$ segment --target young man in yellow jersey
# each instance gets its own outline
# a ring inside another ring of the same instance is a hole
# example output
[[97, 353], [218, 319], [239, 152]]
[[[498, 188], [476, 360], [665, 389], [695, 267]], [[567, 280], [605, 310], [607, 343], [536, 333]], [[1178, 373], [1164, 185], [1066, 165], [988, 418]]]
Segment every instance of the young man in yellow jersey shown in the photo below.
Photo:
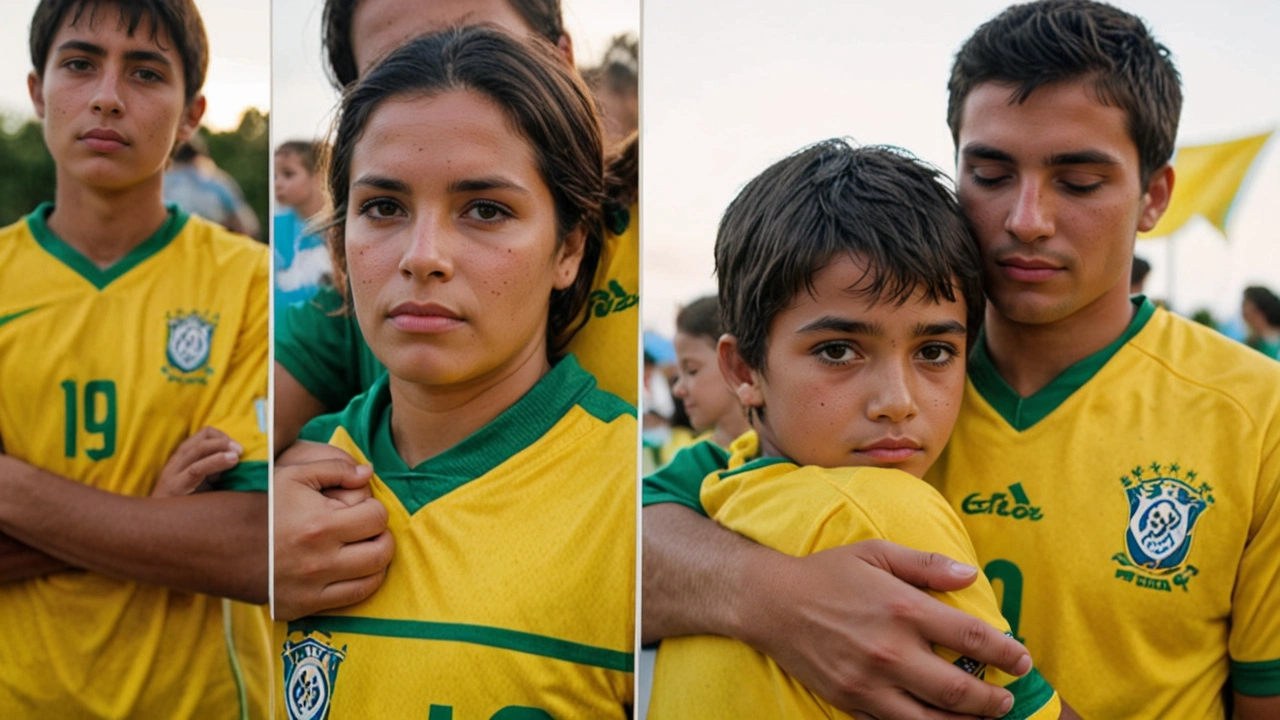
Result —
[[[265, 247], [162, 204], [162, 175], [173, 147], [195, 131], [206, 106], [200, 93], [208, 58], [205, 30], [193, 2], [179, 0], [124, 3], [86, 0], [45, 0], [32, 18], [30, 93], [57, 170], [55, 199], [0, 232], [0, 492], [0, 529], [6, 536], [0, 619], [8, 635], [0, 651], [0, 705], [6, 717], [184, 718], [264, 716], [269, 667], [263, 609], [223, 598], [262, 604], [267, 599], [265, 391], [266, 387], [268, 266]], [[188, 496], [156, 485], [163, 470], [210, 452], [221, 440], [239, 459], [213, 491]]]
[[[725, 470], [710, 474], [701, 485], [700, 508], [719, 524], [777, 551], [800, 556], [874, 537], [975, 562], [976, 558], [957, 513], [921, 477], [943, 450], [960, 406], [965, 377], [965, 354], [983, 305], [979, 257], [955, 198], [937, 171], [890, 147], [853, 148], [838, 139], [808, 147], [772, 165], [745, 186], [724, 214], [715, 246], [725, 332], [718, 345], [722, 372], [752, 416], [753, 430], [734, 441]], [[657, 657], [649, 718], [833, 717], [837, 711], [786, 674], [765, 655], [736, 640], [702, 635], [664, 640]], [[1035, 669], [1020, 679], [942, 649], [945, 660], [1014, 694], [1017, 718], [1058, 718], [1061, 700]], [[981, 580], [970, 587], [938, 597], [1007, 631], [989, 584]]]
[[[950, 84], [949, 120], [958, 151], [958, 194], [981, 247], [989, 301], [984, 332], [971, 361], [965, 402], [949, 447], [928, 477], [963, 518], [988, 577], [1000, 588], [1002, 611], [1045, 675], [1085, 717], [1216, 717], [1260, 718], [1280, 716], [1280, 596], [1273, 589], [1280, 549], [1280, 523], [1275, 522], [1280, 479], [1280, 369], [1248, 350], [1127, 294], [1135, 233], [1155, 226], [1173, 190], [1172, 152], [1181, 102], [1177, 71], [1140, 19], [1108, 6], [1081, 0], [1059, 0], [1012, 7], [979, 29], [957, 55]], [[951, 717], [920, 702], [961, 714], [1004, 715], [1009, 700], [1002, 691], [934, 670], [921, 642], [935, 642], [1004, 668], [1022, 653], [971, 619], [953, 614], [881, 571], [885, 568], [914, 585], [949, 588], [966, 582], [968, 569], [892, 546], [862, 544], [794, 561], [749, 545], [668, 501], [645, 511], [645, 636], [714, 631], [744, 639], [836, 705], [885, 717]], [[696, 590], [700, 583], [732, 598], [717, 602]]]

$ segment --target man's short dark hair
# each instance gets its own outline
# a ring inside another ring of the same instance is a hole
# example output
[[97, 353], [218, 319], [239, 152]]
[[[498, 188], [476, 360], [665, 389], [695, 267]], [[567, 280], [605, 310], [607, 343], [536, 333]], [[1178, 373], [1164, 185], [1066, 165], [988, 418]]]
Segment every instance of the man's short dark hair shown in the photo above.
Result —
[[[356, 6], [361, 0], [325, 0], [322, 22], [322, 42], [325, 52], [326, 70], [331, 83], [338, 89], [344, 88], [359, 78], [359, 70], [354, 55], [354, 44], [351, 37], [352, 21]], [[533, 31], [554, 45], [558, 44], [561, 37], [565, 34], [560, 0], [506, 0], [517, 11]]]
[[1015, 85], [1012, 102], [1023, 103], [1039, 87], [1068, 80], [1089, 79], [1100, 102], [1123, 109], [1127, 118], [1127, 130], [1138, 150], [1142, 185], [1171, 159], [1174, 148], [1182, 101], [1180, 78], [1166, 47], [1156, 41], [1142, 19], [1112, 6], [1089, 0], [1042, 0], [1010, 7], [978, 28], [957, 53], [949, 82], [948, 121], [957, 149], [965, 100], [976, 86], [989, 82]]
[[676, 318], [676, 328], [678, 332], [692, 336], [708, 339], [714, 347], [723, 333], [717, 296], [704, 296], [691, 302], [679, 311]]
[[32, 18], [29, 39], [30, 54], [35, 73], [42, 79], [53, 40], [66, 19], [72, 26], [83, 20], [91, 25], [99, 20], [98, 13], [105, 7], [115, 7], [119, 12], [126, 32], [130, 37], [136, 32], [144, 19], [149, 20], [151, 27], [151, 40], [161, 45], [159, 33], [163, 27], [176, 47], [176, 51], [182, 62], [185, 101], [189, 104], [201, 90], [206, 77], [208, 61], [208, 41], [200, 14], [192, 0], [41, 0]]
[[814, 144], [772, 165], [748, 183], [728, 207], [720, 223], [715, 250], [723, 331], [736, 336], [742, 359], [753, 368], [764, 370], [768, 332], [774, 317], [791, 305], [798, 293], [812, 290], [814, 276], [840, 255], [855, 256], [867, 265], [870, 282], [865, 291], [870, 302], [906, 303], [919, 288], [933, 302], [965, 300], [971, 339], [977, 330], [982, 315], [981, 265], [976, 245], [952, 191], [945, 186], [942, 173], [900, 149], [880, 146], [855, 148], [844, 140], [833, 139]]

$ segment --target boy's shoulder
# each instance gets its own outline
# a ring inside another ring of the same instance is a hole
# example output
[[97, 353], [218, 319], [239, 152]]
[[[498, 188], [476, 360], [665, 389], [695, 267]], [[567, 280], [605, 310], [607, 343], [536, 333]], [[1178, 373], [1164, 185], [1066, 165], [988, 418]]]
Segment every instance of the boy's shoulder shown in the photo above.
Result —
[[785, 549], [802, 555], [866, 539], [887, 539], [897, 543], [931, 551], [963, 551], [962, 556], [972, 555], [971, 545], [956, 514], [937, 490], [922, 480], [899, 470], [870, 467], [838, 467], [798, 466], [780, 458], [760, 458], [706, 477], [700, 499], [709, 516], [766, 544], [789, 543]]

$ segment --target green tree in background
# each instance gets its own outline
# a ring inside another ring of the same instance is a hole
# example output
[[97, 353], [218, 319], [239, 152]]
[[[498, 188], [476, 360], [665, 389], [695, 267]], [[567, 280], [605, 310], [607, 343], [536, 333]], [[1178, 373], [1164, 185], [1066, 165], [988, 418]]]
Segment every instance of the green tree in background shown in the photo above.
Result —
[[[55, 182], [55, 167], [44, 143], [41, 125], [36, 119], [20, 122], [0, 117], [0, 227], [16, 221], [28, 213], [40, 203], [54, 198]], [[268, 116], [255, 108], [249, 108], [242, 116], [238, 127], [233, 131], [213, 133], [202, 127], [199, 132], [204, 136], [212, 159], [236, 180], [264, 230], [268, 228], [270, 194]]]

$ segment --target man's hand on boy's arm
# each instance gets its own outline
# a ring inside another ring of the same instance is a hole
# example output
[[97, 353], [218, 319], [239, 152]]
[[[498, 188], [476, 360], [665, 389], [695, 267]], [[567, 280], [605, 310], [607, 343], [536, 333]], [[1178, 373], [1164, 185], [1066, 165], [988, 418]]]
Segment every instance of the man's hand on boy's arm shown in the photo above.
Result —
[[7, 457], [0, 457], [0, 531], [70, 564], [107, 575], [262, 604], [267, 598], [267, 498], [265, 493], [238, 492], [213, 492], [177, 498], [141, 498], [114, 494], [88, 486]]
[[[372, 473], [368, 466], [357, 466], [349, 456], [330, 456], [327, 447], [311, 443], [282, 455], [275, 472], [275, 571], [273, 590], [273, 618], [285, 621], [358, 602], [372, 594], [381, 584], [394, 553], [394, 540], [387, 529], [388, 509], [371, 496], [368, 486]], [[293, 464], [308, 456], [325, 458], [301, 464]]]
[[658, 504], [644, 508], [643, 534], [642, 637], [646, 641], [685, 634], [717, 634], [736, 638], [765, 653], [808, 688], [845, 712], [865, 712], [883, 719], [957, 717], [949, 712], [927, 708], [921, 701], [957, 713], [1000, 717], [1012, 703], [1011, 693], [970, 676], [931, 652], [933, 642], [1019, 676], [1032, 667], [1024, 646], [986, 624], [932, 598], [912, 585], [950, 591], [969, 585], [978, 576], [975, 567], [953, 568], [954, 563], [940, 555], [916, 552], [884, 541], [869, 541], [797, 559], [754, 544], [678, 504]]

